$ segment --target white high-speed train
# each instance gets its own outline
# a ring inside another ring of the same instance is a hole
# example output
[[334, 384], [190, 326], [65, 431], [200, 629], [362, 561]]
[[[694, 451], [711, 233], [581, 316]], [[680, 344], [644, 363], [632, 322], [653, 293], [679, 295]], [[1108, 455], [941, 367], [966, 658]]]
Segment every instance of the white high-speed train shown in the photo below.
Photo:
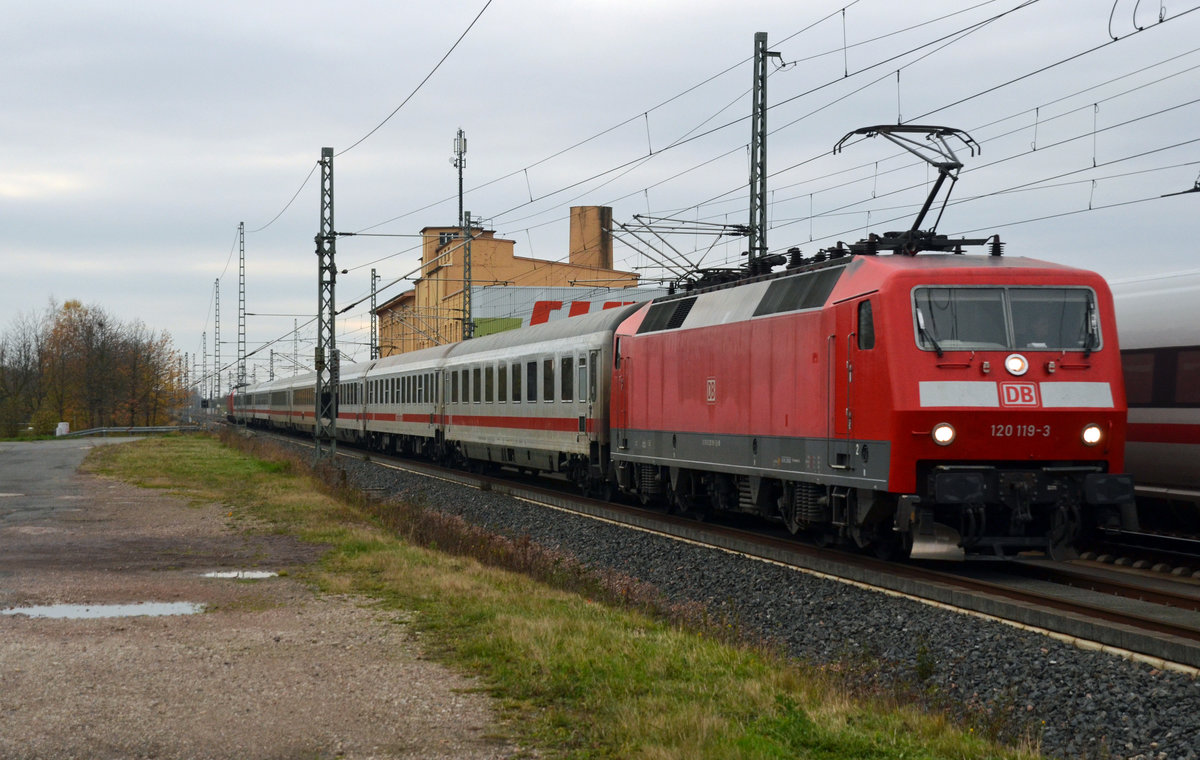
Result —
[[[1140, 277], [1109, 282], [1113, 293], [1122, 352], [1128, 410], [1126, 470], [1134, 476], [1140, 501], [1155, 499], [1157, 504], [1168, 505], [1172, 527], [1200, 528], [1200, 271]], [[1142, 527], [1157, 527], [1151, 511], [1144, 507], [1140, 510]]]

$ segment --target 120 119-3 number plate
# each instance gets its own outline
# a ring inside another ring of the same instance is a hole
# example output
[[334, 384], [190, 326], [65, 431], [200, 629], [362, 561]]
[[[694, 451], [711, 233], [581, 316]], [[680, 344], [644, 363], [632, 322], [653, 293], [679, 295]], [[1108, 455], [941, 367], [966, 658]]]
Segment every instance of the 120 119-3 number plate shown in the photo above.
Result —
[[1028, 424], [991, 424], [991, 437], [1001, 437], [1032, 438], [1039, 437], [1048, 438], [1051, 434], [1051, 426], [1047, 424], [1042, 425]]

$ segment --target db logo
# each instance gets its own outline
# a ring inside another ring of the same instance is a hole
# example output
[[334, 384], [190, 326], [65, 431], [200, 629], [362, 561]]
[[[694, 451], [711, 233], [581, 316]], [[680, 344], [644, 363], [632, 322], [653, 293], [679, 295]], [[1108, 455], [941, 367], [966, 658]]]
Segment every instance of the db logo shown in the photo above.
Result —
[[1040, 405], [1036, 383], [1000, 383], [1001, 405], [1008, 406], [1025, 406], [1036, 407]]
[[716, 377], [711, 377], [706, 379], [706, 399], [708, 403], [713, 404], [717, 402]]

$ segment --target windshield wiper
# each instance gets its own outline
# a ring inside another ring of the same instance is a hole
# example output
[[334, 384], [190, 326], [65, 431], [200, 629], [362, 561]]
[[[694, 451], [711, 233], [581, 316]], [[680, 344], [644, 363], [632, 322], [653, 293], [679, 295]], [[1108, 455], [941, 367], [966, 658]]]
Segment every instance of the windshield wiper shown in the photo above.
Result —
[[1098, 331], [1095, 324], [1096, 318], [1096, 312], [1094, 303], [1089, 297], [1087, 306], [1086, 327], [1086, 333], [1084, 351], [1084, 357], [1089, 358], [1095, 344]]
[[918, 308], [916, 312], [917, 318], [919, 335], [928, 341], [935, 350], [938, 358], [943, 358], [944, 352], [936, 340], [926, 328], [924, 322], [923, 314]]

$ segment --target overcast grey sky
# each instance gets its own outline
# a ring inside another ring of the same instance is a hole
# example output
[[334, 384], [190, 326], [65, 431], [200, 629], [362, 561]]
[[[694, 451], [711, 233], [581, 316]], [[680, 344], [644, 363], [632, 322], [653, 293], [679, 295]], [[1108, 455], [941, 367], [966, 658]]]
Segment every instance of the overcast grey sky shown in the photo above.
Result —
[[[1158, 198], [1196, 186], [1200, 170], [1200, 11], [1200, 0], [917, 1], [673, 0], [414, 0], [410, 2], [6, 2], [0, 37], [8, 72], [0, 81], [0, 210], [10, 282], [0, 321], [73, 298], [172, 335], [180, 352], [213, 351], [213, 284], [220, 277], [222, 357], [234, 358], [237, 338], [237, 224], [246, 222], [248, 348], [286, 335], [317, 308], [318, 173], [300, 189], [326, 145], [344, 152], [335, 159], [336, 229], [413, 236], [424, 226], [452, 224], [458, 212], [451, 146], [458, 127], [468, 134], [465, 206], [527, 257], [565, 258], [569, 206], [610, 204], [619, 223], [641, 213], [723, 223], [746, 223], [751, 66], [754, 32], [764, 31], [786, 67], [773, 66], [769, 82], [769, 248], [817, 248], [910, 224], [935, 173], [880, 138], [850, 144], [835, 156], [833, 144], [856, 127], [901, 121], [963, 128], [980, 144], [980, 155], [959, 154], [966, 165], [938, 231], [1003, 237], [1007, 252], [1095, 269], [1109, 277], [1197, 269], [1196, 224], [1200, 193]], [[386, 283], [414, 270], [415, 237], [363, 237], [338, 240], [339, 307], [367, 295], [372, 265]], [[703, 265], [737, 264], [745, 242], [683, 235], [671, 243]], [[366, 304], [339, 322], [339, 347], [365, 358]], [[618, 244], [617, 266], [661, 276], [653, 255]], [[479, 14], [478, 20], [437, 71], [417, 87]], [[416, 89], [410, 101], [368, 138], [359, 142]], [[379, 294], [382, 301], [406, 289], [403, 283]]]

